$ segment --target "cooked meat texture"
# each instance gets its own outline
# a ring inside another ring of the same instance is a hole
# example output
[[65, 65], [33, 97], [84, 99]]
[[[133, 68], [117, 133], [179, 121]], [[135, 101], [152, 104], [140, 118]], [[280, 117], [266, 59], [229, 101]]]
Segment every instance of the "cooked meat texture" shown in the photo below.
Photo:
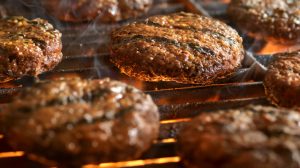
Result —
[[232, 20], [237, 23], [238, 26], [246, 30], [254, 32], [259, 32], [266, 35], [280, 39], [293, 40], [299, 41], [300, 37], [300, 0], [232, 0], [230, 4], [228, 9], [228, 13]]
[[37, 75], [43, 72], [50, 70], [61, 61], [62, 57], [61, 49], [62, 49], [61, 37], [61, 33], [57, 30], [53, 28], [53, 26], [46, 21], [41, 19], [28, 20], [22, 17], [11, 17], [9, 18], [0, 20], [0, 82], [2, 82], [13, 79], [16, 79], [26, 75]]
[[21, 92], [9, 106], [5, 111], [4, 120], [4, 124], [8, 141], [16, 149], [23, 150], [27, 153], [50, 160], [54, 160], [63, 165], [79, 166], [86, 163], [95, 163], [133, 159], [139, 157], [145, 150], [149, 148], [152, 142], [157, 138], [159, 129], [159, 114], [156, 106], [149, 95], [145, 95], [140, 91], [123, 83], [106, 79], [102, 80], [82, 80], [76, 79], [40, 83]]
[[290, 53], [282, 54], [278, 55], [278, 57], [275, 61], [271, 63], [266, 74], [264, 81], [265, 91], [268, 98], [271, 102], [277, 105], [290, 108], [296, 108], [300, 109], [300, 100], [299, 102], [300, 94], [300, 51]]
[[178, 148], [180, 157], [186, 166], [190, 168], [242, 168], [300, 168], [300, 129], [299, 125], [300, 119], [300, 115], [298, 112], [286, 109], [278, 109], [273, 107], [263, 106], [252, 106], [254, 105], [238, 109], [221, 110], [213, 113], [204, 113], [197, 117], [182, 130], [178, 139]]
[[154, 0], [50, 0], [52, 1], [46, 0], [42, 0], [41, 3], [51, 14], [55, 16], [59, 19], [63, 21], [75, 22], [90, 21], [95, 19], [103, 22], [113, 22], [121, 20], [139, 16], [147, 12], [151, 6]]
[[220, 21], [194, 14], [181, 12], [179, 13], [151, 17], [144, 21], [133, 23], [115, 30], [111, 36], [112, 41], [111, 48], [111, 60], [121, 71], [129, 76], [135, 77], [141, 80], [150, 81], [175, 81], [180, 83], [201, 84], [209, 84], [225, 78], [234, 72], [239, 67], [244, 56], [244, 51], [241, 38], [236, 31]]

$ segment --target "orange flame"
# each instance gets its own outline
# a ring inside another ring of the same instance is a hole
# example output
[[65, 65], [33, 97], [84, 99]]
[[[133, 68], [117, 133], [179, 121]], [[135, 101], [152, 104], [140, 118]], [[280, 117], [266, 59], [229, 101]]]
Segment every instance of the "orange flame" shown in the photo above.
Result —
[[113, 168], [130, 167], [141, 166], [153, 164], [157, 164], [172, 163], [176, 163], [180, 161], [180, 158], [177, 156], [173, 157], [171, 157], [159, 158], [154, 159], [138, 160], [129, 161], [121, 162], [103, 163], [102, 163], [98, 165], [86, 165], [82, 167], [84, 168]]
[[207, 99], [205, 100], [208, 102], [215, 102], [220, 100], [220, 94], [216, 94], [218, 95], [215, 95], [211, 97], [210, 97]]
[[168, 124], [182, 122], [187, 122], [191, 120], [191, 118], [182, 118], [180, 119], [176, 119], [168, 120], [164, 120], [160, 121], [160, 124]]
[[257, 54], [261, 54], [264, 55], [277, 53], [288, 52], [298, 50], [300, 49], [300, 44], [284, 44], [276, 43], [275, 41], [269, 40], [271, 41], [268, 41], [266, 45], [258, 52], [257, 53]]
[[176, 139], [174, 138], [166, 138], [168, 139], [164, 139], [155, 141], [155, 143], [175, 143], [176, 141]]
[[226, 4], [230, 3], [231, 0], [222, 0], [222, 2]]
[[7, 158], [16, 157], [20, 157], [24, 155], [24, 152], [22, 151], [15, 151], [11, 152], [1, 152], [0, 154], [0, 158]]

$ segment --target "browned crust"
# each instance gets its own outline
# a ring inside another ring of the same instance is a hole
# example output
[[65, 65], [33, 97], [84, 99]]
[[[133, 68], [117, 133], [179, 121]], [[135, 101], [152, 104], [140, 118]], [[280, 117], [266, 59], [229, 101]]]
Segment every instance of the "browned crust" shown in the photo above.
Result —
[[298, 112], [286, 109], [278, 109], [273, 107], [261, 106], [248, 106], [240, 109], [221, 110], [213, 113], [204, 113], [192, 120], [181, 132], [178, 138], [178, 152], [184, 164], [190, 168], [233, 168], [237, 167], [250, 168], [282, 168], [291, 167], [296, 168], [300, 166], [300, 135], [300, 129], [299, 125], [300, 119], [300, 115]]
[[144, 21], [130, 24], [119, 29], [113, 32], [111, 37], [112, 41], [111, 46], [111, 60], [121, 71], [129, 76], [135, 77], [141, 80], [150, 81], [175, 81], [181, 83], [204, 84], [209, 84], [221, 79], [225, 78], [232, 73], [239, 67], [244, 56], [244, 52], [241, 38], [237, 32], [222, 22], [212, 19], [194, 14], [181, 12], [179, 13], [151, 17]]
[[261, 33], [265, 35], [281, 39], [286, 39], [294, 41], [294, 40], [299, 41], [300, 35], [300, 13], [299, 9], [300, 5], [300, 0], [232, 0], [228, 8], [228, 13], [232, 20], [237, 23], [238, 26], [249, 31]]
[[38, 84], [21, 92], [9, 106], [5, 111], [4, 122], [8, 142], [17, 150], [23, 150], [27, 153], [57, 161], [62, 164], [77, 166], [87, 163], [96, 163], [134, 159], [140, 156], [145, 150], [149, 148], [153, 141], [157, 138], [159, 129], [159, 115], [158, 110], [151, 97], [132, 87], [120, 82], [107, 80], [89, 80], [72, 79], [68, 80], [55, 81]]
[[266, 74], [264, 81], [265, 91], [268, 98], [271, 102], [277, 105], [284, 107], [292, 108], [296, 108], [300, 109], [300, 103], [299, 99], [300, 95], [300, 51], [296, 51], [298, 52], [289, 53], [278, 55], [278, 57], [275, 61], [271, 63]]
[[154, 0], [77, 0], [73, 1], [67, 0], [62, 1], [60, 0], [42, 0], [41, 2], [44, 7], [53, 15], [59, 19], [63, 21], [73, 22], [77, 22], [97, 20], [104, 22], [113, 22], [121, 20], [139, 16], [147, 12], [151, 6]]
[[22, 17], [11, 17], [9, 18], [0, 20], [0, 82], [12, 79], [16, 79], [26, 75], [37, 75], [43, 72], [50, 70], [61, 61], [62, 57], [61, 48], [62, 50], [61, 34], [58, 30], [54, 29], [53, 26], [46, 21], [41, 19], [28, 20]]

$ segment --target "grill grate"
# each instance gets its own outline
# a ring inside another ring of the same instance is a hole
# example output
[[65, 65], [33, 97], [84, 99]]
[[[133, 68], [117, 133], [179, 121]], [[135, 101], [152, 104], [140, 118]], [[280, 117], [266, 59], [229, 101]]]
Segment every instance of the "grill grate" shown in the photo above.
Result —
[[[222, 81], [221, 83], [208, 86], [203, 86], [180, 84], [169, 82], [144, 82], [131, 79], [119, 73], [117, 69], [109, 61], [108, 47], [109, 35], [110, 30], [126, 23], [111, 24], [101, 25], [97, 23], [87, 24], [88, 23], [74, 24], [59, 23], [46, 15], [45, 17], [51, 20], [61, 31], [63, 35], [63, 46], [64, 59], [53, 71], [44, 73], [39, 76], [39, 80], [53, 80], [62, 77], [68, 77], [79, 76], [85, 78], [94, 79], [108, 77], [126, 82], [139, 88], [151, 95], [158, 106], [161, 114], [161, 122], [159, 138], [153, 145], [139, 160], [127, 162], [101, 164], [100, 167], [111, 167], [115, 166], [153, 168], [175, 168], [182, 167], [176, 154], [175, 150], [176, 136], [181, 127], [185, 125], [190, 119], [202, 112], [211, 112], [215, 110], [243, 106], [251, 103], [256, 104], [268, 104], [264, 94], [264, 89], [261, 81], [261, 77], [257, 77], [252, 71], [253, 67], [246, 63], [236, 74], [235, 76], [227, 81]], [[0, 165], [6, 167], [42, 167], [41, 163], [29, 160], [22, 151], [13, 151], [8, 145], [4, 137], [0, 134]], [[3, 106], [10, 101], [14, 94], [24, 86], [30, 86], [37, 80], [32, 77], [25, 77], [21, 79], [0, 84], [0, 102]], [[172, 0], [159, 0], [148, 14], [151, 15], [169, 13], [185, 10], [182, 0], [179, 2]], [[202, 4], [204, 9], [212, 16], [226, 21], [226, 16], [224, 13], [227, 1], [213, 0], [206, 3]], [[255, 41], [252, 38], [245, 36], [245, 46], [251, 47]], [[23, 15], [30, 17], [36, 17], [36, 13], [42, 12], [31, 12], [27, 7]], [[267, 57], [255, 56], [259, 59], [272, 58], [272, 56]], [[99, 165], [88, 165], [84, 167], [99, 167]]]

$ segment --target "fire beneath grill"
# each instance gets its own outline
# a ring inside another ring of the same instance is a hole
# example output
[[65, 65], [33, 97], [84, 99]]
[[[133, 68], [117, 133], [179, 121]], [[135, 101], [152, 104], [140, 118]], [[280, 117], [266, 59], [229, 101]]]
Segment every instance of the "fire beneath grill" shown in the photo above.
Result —
[[[175, 146], [177, 133], [191, 118], [202, 112], [212, 112], [216, 110], [244, 106], [250, 104], [269, 104], [265, 97], [264, 90], [262, 83], [263, 72], [257, 73], [258, 66], [252, 66], [255, 61], [249, 63], [245, 63], [233, 77], [225, 81], [208, 86], [203, 86], [180, 84], [172, 82], [144, 82], [132, 79], [120, 73], [109, 61], [108, 47], [109, 33], [110, 29], [118, 27], [125, 23], [101, 25], [97, 23], [89, 24], [70, 24], [60, 23], [54, 21], [63, 34], [63, 46], [64, 60], [52, 71], [39, 75], [38, 78], [29, 77], [25, 77], [21, 79], [0, 84], [0, 103], [4, 106], [8, 103], [18, 90], [25, 86], [29, 86], [38, 80], [54, 80], [63, 77], [75, 77], [79, 76], [83, 78], [94, 79], [109, 77], [126, 82], [139, 88], [150, 94], [159, 108], [161, 116], [161, 122], [159, 138], [147, 152], [138, 160], [117, 162], [118, 163], [102, 163], [98, 165], [85, 165], [84, 168], [102, 167], [100, 168], [123, 167], [176, 168], [181, 167], [180, 158], [176, 155]], [[265, 63], [265, 58], [272, 58], [271, 54], [279, 52], [300, 49], [299, 45], [285, 46], [266, 41], [260, 40], [246, 35], [244, 38], [246, 49], [260, 61]], [[4, 136], [0, 134], [0, 165], [7, 167], [41, 167], [41, 163], [36, 161], [28, 160], [25, 153], [21, 151], [14, 151], [8, 146]], [[171, 0], [159, 0], [148, 14], [150, 15], [161, 14], [187, 10], [182, 0], [179, 2]], [[197, 2], [207, 13], [213, 17], [227, 21], [226, 15], [224, 11], [229, 0], [211, 1], [206, 0], [201, 3]], [[23, 14], [31, 17], [37, 17], [28, 11]]]
[[295, 42], [279, 40], [274, 39], [270, 38], [264, 38], [260, 35], [259, 34], [247, 33], [248, 38], [254, 39], [253, 40], [253, 44], [248, 48], [257, 55], [267, 55], [279, 53], [289, 52], [293, 51], [300, 50], [300, 44], [299, 42]]
[[285, 45], [283, 44], [270, 41], [271, 42], [267, 42], [263, 48], [259, 51], [258, 50], [257, 54], [272, 54], [285, 52], [289, 52], [297, 50], [300, 50], [300, 44], [287, 44]]

